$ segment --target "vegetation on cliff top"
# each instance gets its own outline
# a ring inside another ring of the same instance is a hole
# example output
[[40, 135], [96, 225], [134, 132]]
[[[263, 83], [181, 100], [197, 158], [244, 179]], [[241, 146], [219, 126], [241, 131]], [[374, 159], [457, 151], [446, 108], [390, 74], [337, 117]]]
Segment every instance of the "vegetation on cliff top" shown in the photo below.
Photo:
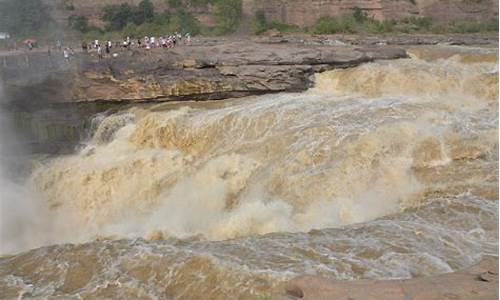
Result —
[[154, 6], [150, 0], [143, 0], [136, 6], [132, 6], [127, 3], [125, 3], [118, 5], [109, 5], [104, 8], [103, 16], [102, 19], [108, 23], [108, 28], [112, 30], [120, 30], [130, 23], [140, 25], [146, 22], [152, 21], [155, 16]]
[[96, 38], [103, 39], [116, 39], [125, 36], [136, 37], [154, 35], [163, 35], [167, 33], [180, 32], [189, 32], [192, 34], [196, 34], [200, 33], [201, 27], [200, 23], [187, 11], [181, 6], [175, 8], [175, 12], [171, 13], [166, 12], [157, 14], [151, 0], [142, 0], [136, 7], [127, 3], [116, 5], [108, 5], [104, 7], [103, 12], [102, 19], [107, 24], [105, 28], [90, 27], [86, 18], [82, 16], [74, 16], [69, 20], [72, 28], [81, 31], [86, 39], [92, 39]]
[[258, 11], [252, 23], [252, 30], [254, 34], [260, 34], [270, 29], [276, 29], [282, 32], [300, 32], [316, 34], [326, 34], [347, 33], [351, 34], [362, 33], [370, 33], [374, 34], [385, 33], [466, 33], [489, 32], [498, 32], [498, 19], [488, 20], [477, 22], [458, 22], [447, 24], [439, 24], [432, 21], [431, 19], [423, 17], [414, 17], [398, 20], [389, 20], [379, 21], [365, 14], [360, 8], [354, 8], [351, 12], [339, 18], [331, 16], [322, 17], [311, 27], [307, 28], [303, 28], [275, 22], [268, 22], [263, 11]]
[[229, 34], [235, 32], [239, 27], [242, 14], [242, 5], [241, 0], [188, 0], [184, 1], [180, 0], [168, 0], [169, 5], [177, 11], [185, 9], [185, 6], [203, 6], [212, 5], [214, 8], [216, 21], [217, 25], [213, 28], [201, 27], [201, 31], [206, 35], [220, 35]]
[[273, 29], [277, 30], [284, 33], [295, 33], [304, 31], [300, 27], [293, 25], [286, 24], [274, 21], [270, 22], [267, 21], [264, 11], [260, 10], [256, 12], [255, 17], [251, 24], [251, 29], [253, 33], [258, 35], [266, 31]]
[[[238, 30], [242, 15], [242, 0], [166, 0], [170, 7], [169, 11], [158, 13], [150, 0], [143, 0], [137, 5], [131, 5], [127, 3], [105, 6], [103, 10], [102, 19], [107, 25], [104, 29], [90, 26], [86, 16], [75, 14], [69, 17], [69, 26], [73, 29], [84, 33], [85, 38], [114, 38], [126, 36], [163, 35], [170, 32], [188, 32], [192, 34], [215, 35], [221, 35], [230, 34]], [[317, 34], [352, 33], [459, 33], [498, 32], [498, 19], [475, 22], [457, 22], [449, 24], [436, 23], [427, 18], [420, 18], [414, 17], [401, 20], [390, 20], [378, 21], [368, 16], [360, 8], [354, 8], [352, 12], [340, 17], [329, 16], [320, 18], [312, 27], [303, 28], [266, 19], [266, 14], [262, 10], [257, 12], [251, 24], [251, 29], [254, 34], [260, 34], [270, 29], [275, 29], [284, 33], [295, 33], [299, 32]], [[50, 16], [50, 8], [41, 0], [1, 0], [0, 5], [0, 31], [6, 31], [20, 38], [32, 35], [40, 36], [57, 31]], [[216, 26], [211, 28], [203, 26], [191, 13], [188, 7], [204, 7], [209, 8], [215, 14]], [[66, 10], [76, 12], [72, 5]]]
[[89, 26], [86, 17], [75, 15], [70, 17], [69, 21], [72, 28], [85, 34], [85, 38], [90, 39], [98, 38], [103, 39], [127, 36], [135, 37], [149, 35], [163, 35], [167, 33], [180, 32], [188, 32], [192, 34], [219, 35], [230, 34], [238, 29], [241, 17], [241, 0], [188, 0], [190, 5], [196, 6], [207, 5], [209, 4], [214, 6], [215, 16], [217, 24], [214, 28], [203, 27], [198, 20], [186, 9], [186, 3], [180, 0], [167, 0], [170, 7], [169, 11], [161, 13], [156, 13], [153, 5], [150, 0], [143, 0], [136, 6], [131, 5], [126, 3], [118, 5], [108, 5], [104, 7], [102, 19], [108, 25], [104, 28], [98, 28]]
[[310, 30], [311, 33], [318, 34], [349, 33], [462, 33], [491, 32], [498, 31], [498, 20], [493, 20], [478, 22], [458, 22], [447, 24], [439, 24], [432, 21], [431, 19], [423, 17], [412, 17], [399, 20], [389, 20], [379, 21], [367, 16], [359, 9], [354, 9], [352, 13], [345, 15], [341, 18], [327, 17], [320, 18]]

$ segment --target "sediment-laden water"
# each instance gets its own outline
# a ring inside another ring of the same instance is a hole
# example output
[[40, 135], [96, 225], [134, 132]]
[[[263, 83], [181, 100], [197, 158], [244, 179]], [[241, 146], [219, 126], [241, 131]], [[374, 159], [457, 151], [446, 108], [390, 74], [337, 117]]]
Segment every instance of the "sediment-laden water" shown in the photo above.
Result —
[[370, 63], [355, 68], [325, 72], [316, 76], [316, 86], [305, 93], [269, 95], [215, 103], [159, 105], [95, 117], [92, 137], [78, 153], [39, 161], [33, 170], [22, 198], [11, 206], [30, 207], [28, 214], [19, 209], [3, 222], [2, 252], [10, 254], [44, 245], [54, 245], [0, 259], [0, 291], [9, 298], [21, 295], [54, 299], [115, 297], [123, 299], [250, 299], [267, 297], [279, 282], [300, 274], [315, 274], [342, 279], [375, 278], [406, 278], [448, 272], [473, 264], [484, 254], [497, 254], [498, 248], [498, 49], [435, 47], [410, 50], [411, 59]]

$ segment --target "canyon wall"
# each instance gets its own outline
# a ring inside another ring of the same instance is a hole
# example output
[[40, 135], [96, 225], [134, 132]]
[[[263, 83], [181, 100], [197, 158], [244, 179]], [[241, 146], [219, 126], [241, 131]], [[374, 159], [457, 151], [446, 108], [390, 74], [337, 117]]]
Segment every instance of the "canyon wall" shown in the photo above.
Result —
[[296, 0], [243, 0], [244, 14], [250, 15], [254, 15], [256, 11], [260, 10], [264, 11], [267, 19], [289, 24], [297, 25], [301, 27], [313, 25], [320, 17], [327, 16], [341, 16], [352, 11], [352, 9], [357, 7], [361, 9], [369, 15], [379, 20], [390, 19], [399, 19], [412, 16], [419, 17], [429, 17], [438, 22], [467, 21], [474, 21], [494, 18], [498, 16], [498, 2], [491, 0], [416, 0], [412, 1], [408, 0], [312, 0], [308, 1]]
[[[429, 17], [438, 22], [469, 21], [487, 20], [498, 17], [498, 1], [492, 0], [307, 0], [242, 0], [243, 25], [248, 26], [248, 21], [252, 19], [257, 11], [262, 10], [268, 20], [305, 27], [313, 25], [321, 16], [341, 16], [351, 11], [356, 7], [360, 8], [369, 15], [379, 20], [390, 19], [399, 19], [412, 16], [419, 17]], [[73, 14], [84, 15], [88, 17], [92, 24], [99, 25], [104, 25], [100, 19], [103, 6], [111, 4], [127, 3], [136, 5], [142, 0], [59, 0], [59, 7], [74, 7], [74, 9], [65, 11], [68, 16]], [[185, 7], [196, 16], [201, 23], [207, 26], [215, 26], [214, 5], [200, 6], [193, 6], [190, 0], [183, 0]], [[160, 12], [171, 9], [166, 0], [151, 0]]]

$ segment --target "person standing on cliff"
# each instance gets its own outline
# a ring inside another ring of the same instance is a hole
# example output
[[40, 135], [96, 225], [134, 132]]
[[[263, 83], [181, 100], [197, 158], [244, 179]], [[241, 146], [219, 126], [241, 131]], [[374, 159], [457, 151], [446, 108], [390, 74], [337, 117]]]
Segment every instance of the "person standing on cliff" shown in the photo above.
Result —
[[101, 45], [97, 45], [97, 48], [98, 58], [101, 59], [103, 58], [102, 48]]
[[68, 61], [69, 61], [70, 57], [69, 52], [67, 48], [66, 47], [63, 51], [63, 55], [65, 60]]

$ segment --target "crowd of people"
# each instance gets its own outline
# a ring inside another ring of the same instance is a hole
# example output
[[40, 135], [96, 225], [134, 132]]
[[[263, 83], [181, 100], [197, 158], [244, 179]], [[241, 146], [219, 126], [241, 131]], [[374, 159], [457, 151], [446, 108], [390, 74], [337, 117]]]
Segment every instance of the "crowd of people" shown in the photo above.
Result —
[[191, 37], [189, 33], [183, 35], [177, 32], [173, 34], [159, 37], [147, 36], [143, 38], [133, 39], [129, 37], [124, 38], [123, 41], [112, 42], [111, 40], [103, 41], [95, 40], [90, 43], [83, 41], [82, 44], [82, 50], [85, 52], [96, 51], [100, 60], [106, 55], [117, 55], [116, 53], [112, 54], [113, 49], [133, 49], [131, 48], [142, 49], [162, 48], [167, 49], [172, 48], [181, 43], [187, 44], [191, 44]]
[[[133, 38], [127, 37], [120, 41], [112, 41], [110, 40], [104, 41], [95, 40], [89, 43], [85, 41], [81, 42], [81, 47], [84, 53], [95, 52], [100, 60], [107, 56], [117, 57], [119, 50], [142, 49], [148, 50], [154, 48], [169, 49], [181, 44], [187, 45], [191, 44], [191, 37], [190, 33], [182, 34], [176, 32], [174, 34], [157, 37], [153, 36], [146, 36], [142, 38]], [[66, 61], [70, 61], [76, 54], [74, 49], [70, 46], [65, 46], [61, 40], [56, 40], [58, 41], [47, 42], [46, 47], [48, 56], [51, 56], [57, 53], [57, 55], [63, 54], [62, 55]], [[22, 42], [28, 51], [38, 48], [38, 51], [42, 50], [35, 39], [29, 39]], [[15, 40], [9, 50], [17, 51], [18, 49], [17, 42]]]

